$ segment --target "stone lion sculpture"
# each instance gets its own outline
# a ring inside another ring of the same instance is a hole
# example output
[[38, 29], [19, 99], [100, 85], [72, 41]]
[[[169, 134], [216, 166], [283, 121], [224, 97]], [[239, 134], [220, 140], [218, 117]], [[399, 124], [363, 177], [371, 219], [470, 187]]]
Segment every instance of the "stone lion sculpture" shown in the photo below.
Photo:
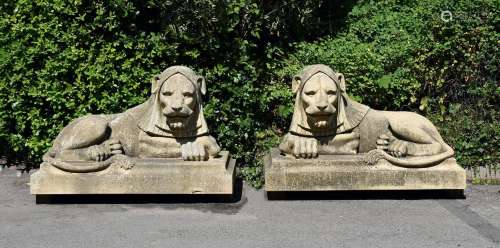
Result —
[[351, 154], [366, 153], [368, 157], [366, 162], [374, 163], [379, 159], [384, 159], [395, 165], [403, 167], [428, 167], [436, 164], [454, 155], [452, 148], [444, 142], [437, 129], [429, 120], [418, 114], [410, 112], [399, 112], [374, 110], [349, 98], [346, 92], [345, 77], [340, 73], [336, 73], [329, 66], [319, 64], [305, 67], [300, 74], [294, 77], [292, 83], [292, 89], [296, 96], [294, 112], [289, 132], [284, 138], [279, 147], [282, 153], [305, 159], [313, 158], [321, 154]]
[[[152, 79], [152, 95], [147, 101], [120, 114], [102, 115], [89, 115], [81, 117], [73, 121], [63, 129], [55, 140], [52, 147], [44, 157], [44, 161], [52, 164], [66, 171], [79, 172], [97, 171], [109, 165], [110, 157], [116, 155], [143, 158], [181, 158], [185, 160], [196, 161], [206, 160], [217, 155], [220, 149], [215, 139], [209, 135], [207, 125], [203, 113], [201, 98], [206, 92], [205, 80], [189, 68], [184, 66], [171, 66]], [[77, 167], [63, 161], [94, 161], [83, 167]]]

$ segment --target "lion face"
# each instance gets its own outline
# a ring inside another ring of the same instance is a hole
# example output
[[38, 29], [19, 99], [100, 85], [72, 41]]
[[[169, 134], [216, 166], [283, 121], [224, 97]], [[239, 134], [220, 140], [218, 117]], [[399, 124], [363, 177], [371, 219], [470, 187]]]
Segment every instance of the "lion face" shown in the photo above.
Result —
[[196, 105], [196, 87], [190, 82], [188, 78], [181, 74], [177, 73], [167, 79], [160, 90], [160, 94], [159, 99], [163, 113], [166, 117], [167, 125], [173, 130], [181, 130], [186, 128], [194, 112], [194, 109]]
[[307, 80], [304, 85], [301, 95], [301, 99], [307, 115], [310, 126], [318, 129], [328, 128], [335, 122], [337, 109], [336, 110], [337, 102], [337, 88], [335, 83], [332, 78], [322, 72], [318, 72]]

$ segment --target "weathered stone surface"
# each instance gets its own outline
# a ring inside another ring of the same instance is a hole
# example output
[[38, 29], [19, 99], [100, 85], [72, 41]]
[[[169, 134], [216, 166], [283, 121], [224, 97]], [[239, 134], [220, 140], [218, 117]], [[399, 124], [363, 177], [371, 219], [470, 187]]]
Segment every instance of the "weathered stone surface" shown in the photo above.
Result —
[[[220, 157], [214, 158], [207, 161], [185, 161], [181, 159], [167, 158], [127, 158], [127, 160], [117, 160], [106, 169], [98, 172], [82, 173], [72, 173], [63, 171], [51, 165], [42, 164], [40, 170], [32, 175], [30, 181], [31, 194], [40, 195], [90, 194], [232, 194], [235, 168], [235, 161], [230, 158], [228, 152], [222, 151]], [[76, 166], [86, 166], [81, 164], [86, 162], [71, 162]]]
[[88, 115], [75, 119], [62, 129], [50, 149], [44, 156], [40, 170], [31, 177], [31, 194], [208, 194], [232, 194], [234, 177], [234, 162], [229, 157], [227, 152], [220, 152], [220, 148], [216, 141], [210, 134], [203, 114], [202, 95], [206, 94], [206, 84], [204, 78], [186, 66], [171, 66], [151, 79], [151, 96], [147, 101], [122, 113], [114, 114]]
[[424, 168], [406, 168], [395, 166], [385, 160], [379, 160], [375, 165], [368, 165], [365, 161], [364, 154], [346, 155], [320, 155], [315, 159], [298, 159], [293, 157], [281, 155], [278, 149], [273, 149], [265, 161], [265, 190], [269, 192], [282, 191], [330, 191], [353, 190], [463, 190], [466, 186], [466, 171], [459, 166], [452, 157], [432, 167]]
[[[145, 102], [122, 113], [103, 115], [87, 115], [76, 119], [71, 122], [62, 130], [54, 141], [51, 148], [44, 157], [44, 162], [51, 163], [55, 160], [68, 161], [80, 160], [98, 162], [89, 164], [89, 168], [76, 168], [69, 166], [66, 170], [73, 172], [84, 172], [100, 170], [109, 158], [117, 154], [122, 154], [133, 157], [150, 158], [179, 158], [192, 161], [206, 160], [217, 155], [220, 149], [215, 139], [209, 135], [208, 127], [204, 116], [201, 96], [206, 93], [205, 79], [186, 66], [172, 66], [153, 78], [150, 98]], [[59, 167], [65, 167], [65, 163], [60, 163]]]
[[399, 111], [379, 111], [352, 100], [347, 94], [345, 78], [343, 74], [334, 72], [329, 66], [319, 64], [305, 67], [299, 74], [293, 77], [292, 89], [296, 96], [292, 120], [289, 131], [283, 139], [279, 147], [282, 152], [299, 158], [310, 159], [323, 155], [373, 153], [369, 162], [373, 164], [379, 159], [384, 159], [396, 166], [411, 168], [420, 168], [433, 166], [453, 156], [454, 152], [452, 148], [444, 142], [437, 129], [428, 119], [416, 113]]
[[393, 111], [379, 111], [350, 99], [347, 93], [345, 77], [326, 65], [317, 64], [305, 67], [292, 81], [292, 90], [296, 96], [292, 120], [289, 131], [283, 138], [278, 149], [274, 149], [267, 159], [265, 165], [266, 190], [270, 192], [275, 191], [319, 191], [352, 190], [464, 190], [466, 183], [466, 171], [458, 165], [453, 157], [454, 151], [443, 139], [436, 128], [428, 119], [416, 113]]

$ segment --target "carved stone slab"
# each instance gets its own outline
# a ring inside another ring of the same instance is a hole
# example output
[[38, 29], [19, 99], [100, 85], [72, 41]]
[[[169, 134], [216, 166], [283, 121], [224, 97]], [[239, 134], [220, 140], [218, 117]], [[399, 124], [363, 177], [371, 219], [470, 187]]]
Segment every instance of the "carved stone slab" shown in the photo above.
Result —
[[[228, 152], [222, 151], [219, 158], [214, 158], [207, 161], [185, 161], [180, 158], [150, 158], [146, 159], [132, 158], [114, 163], [108, 168], [102, 171], [86, 173], [72, 173], [63, 171], [51, 165], [43, 164], [38, 172], [34, 173], [30, 178], [31, 194], [40, 195], [92, 194], [225, 194], [232, 194], [235, 175], [235, 160], [231, 159]], [[86, 162], [73, 162], [77, 164]]]
[[374, 165], [365, 164], [363, 154], [351, 155], [321, 155], [316, 159], [298, 159], [281, 155], [278, 149], [274, 149], [267, 156], [265, 162], [265, 188], [267, 192], [282, 191], [331, 191], [354, 190], [463, 190], [466, 186], [466, 171], [457, 164], [455, 159], [450, 158], [434, 166], [426, 168], [406, 168], [395, 166], [384, 160], [380, 160]]

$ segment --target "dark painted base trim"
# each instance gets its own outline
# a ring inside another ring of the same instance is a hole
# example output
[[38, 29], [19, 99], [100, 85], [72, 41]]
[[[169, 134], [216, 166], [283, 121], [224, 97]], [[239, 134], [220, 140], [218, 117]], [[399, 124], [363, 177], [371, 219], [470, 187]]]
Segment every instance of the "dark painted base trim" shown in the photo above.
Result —
[[380, 199], [465, 199], [464, 190], [460, 189], [455, 189], [453, 190], [375, 190], [359, 191], [361, 190], [353, 191], [270, 191], [266, 192], [268, 200], [357, 200]]

